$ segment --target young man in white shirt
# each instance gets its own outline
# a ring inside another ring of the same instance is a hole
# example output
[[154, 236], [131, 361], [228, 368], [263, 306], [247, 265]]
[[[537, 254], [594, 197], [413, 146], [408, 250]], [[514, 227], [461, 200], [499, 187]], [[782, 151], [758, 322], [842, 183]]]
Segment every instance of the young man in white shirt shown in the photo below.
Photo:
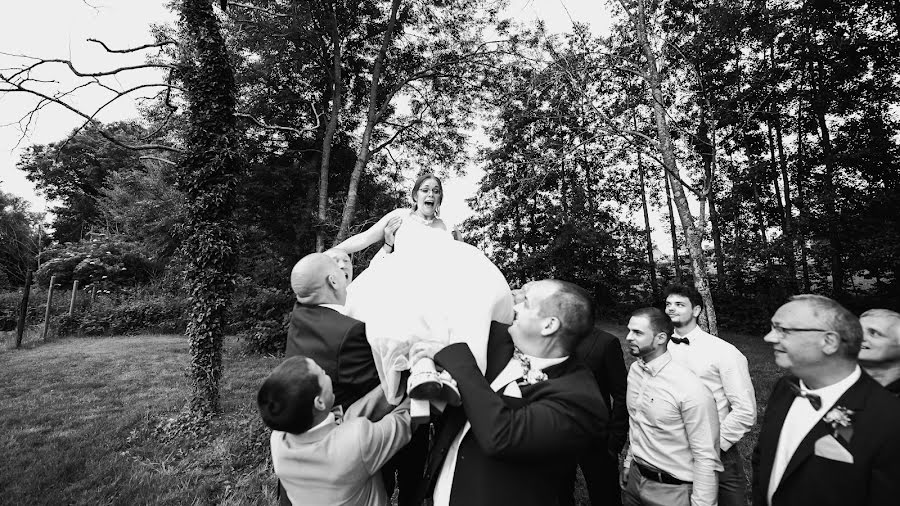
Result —
[[674, 327], [667, 315], [657, 308], [643, 308], [633, 313], [628, 324], [629, 333], [626, 339], [632, 355], [639, 358], [631, 366], [628, 376], [627, 406], [630, 420], [630, 445], [623, 468], [624, 506], [707, 506], [717, 504], [717, 472], [722, 469], [719, 458], [719, 423], [713, 396], [698, 377], [687, 368], [674, 361], [666, 348]]
[[697, 375], [711, 392], [715, 400], [720, 424], [720, 439], [721, 459], [724, 469], [718, 476], [719, 481], [718, 500], [720, 506], [742, 506], [746, 504], [746, 475], [743, 462], [736, 443], [750, 431], [756, 420], [757, 412], [755, 393], [745, 356], [733, 345], [704, 331], [696, 322], [703, 308], [701, 295], [692, 287], [673, 283], [666, 290], [665, 308], [675, 327], [675, 331], [668, 348], [673, 360], [685, 366]]

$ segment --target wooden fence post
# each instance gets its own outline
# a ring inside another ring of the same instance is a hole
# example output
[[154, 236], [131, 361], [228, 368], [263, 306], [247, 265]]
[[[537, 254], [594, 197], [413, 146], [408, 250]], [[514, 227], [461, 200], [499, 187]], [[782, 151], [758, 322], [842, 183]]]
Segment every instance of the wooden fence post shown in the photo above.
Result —
[[72, 291], [69, 310], [68, 314], [70, 317], [73, 315], [77, 297], [77, 292], [79, 285], [79, 281], [74, 279], [73, 284]]
[[16, 348], [20, 347], [23, 339], [29, 298], [30, 296], [30, 290], [32, 282], [33, 273], [29, 270], [26, 274], [26, 279], [22, 298], [19, 309], [18, 322], [17, 320]]
[[51, 306], [53, 293], [54, 289], [55, 279], [55, 275], [51, 276], [47, 299], [45, 314], [44, 324], [42, 334], [42, 340], [46, 341], [46, 337], [48, 332], [49, 322], [51, 311]]

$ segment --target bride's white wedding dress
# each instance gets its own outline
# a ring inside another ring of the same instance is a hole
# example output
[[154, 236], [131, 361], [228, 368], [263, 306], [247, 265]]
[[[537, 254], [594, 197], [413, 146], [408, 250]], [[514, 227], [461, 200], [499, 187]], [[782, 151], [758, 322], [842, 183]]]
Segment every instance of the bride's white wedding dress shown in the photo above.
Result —
[[394, 403], [399, 401], [403, 392], [400, 383], [400, 372], [409, 368], [408, 355], [411, 344], [425, 339], [442, 343], [467, 342], [481, 371], [485, 371], [488, 334], [491, 320], [511, 323], [513, 316], [510, 288], [502, 273], [479, 249], [465, 243], [454, 240], [450, 232], [427, 223], [412, 213], [404, 216], [403, 222], [395, 234], [395, 247], [392, 253], [372, 262], [369, 267], [349, 285], [346, 307], [349, 315], [365, 322], [367, 338], [372, 348], [378, 373], [388, 400]]

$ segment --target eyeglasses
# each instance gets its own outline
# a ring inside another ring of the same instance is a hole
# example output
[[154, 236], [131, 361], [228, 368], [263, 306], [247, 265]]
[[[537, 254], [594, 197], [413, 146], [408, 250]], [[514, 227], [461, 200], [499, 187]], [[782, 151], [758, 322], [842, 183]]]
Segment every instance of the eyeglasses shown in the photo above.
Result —
[[782, 327], [778, 325], [773, 324], [771, 327], [772, 331], [781, 336], [783, 336], [789, 333], [806, 332], [829, 332], [829, 329], [811, 328], [798, 328]]

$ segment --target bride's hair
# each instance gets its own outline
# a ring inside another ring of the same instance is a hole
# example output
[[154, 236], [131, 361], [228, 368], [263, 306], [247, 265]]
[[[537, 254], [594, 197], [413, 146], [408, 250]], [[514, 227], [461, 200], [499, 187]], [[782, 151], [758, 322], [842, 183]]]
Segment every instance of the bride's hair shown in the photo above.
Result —
[[435, 180], [440, 191], [440, 197], [435, 206], [435, 216], [439, 216], [440, 208], [440, 204], [442, 203], [444, 194], [441, 180], [434, 173], [424, 173], [417, 178], [413, 186], [411, 193], [411, 197], [413, 201], [413, 210], [417, 210], [417, 199], [416, 197], [417, 193], [424, 182], [430, 179]]

